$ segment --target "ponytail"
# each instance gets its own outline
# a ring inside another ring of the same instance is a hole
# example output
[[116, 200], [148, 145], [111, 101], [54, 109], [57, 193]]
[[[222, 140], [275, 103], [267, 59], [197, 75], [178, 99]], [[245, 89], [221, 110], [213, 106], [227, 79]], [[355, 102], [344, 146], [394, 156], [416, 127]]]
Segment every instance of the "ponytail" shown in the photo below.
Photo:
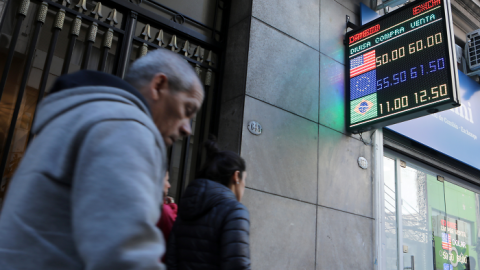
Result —
[[206, 161], [199, 173], [198, 172], [197, 178], [203, 178], [218, 182], [228, 187], [230, 183], [232, 177], [236, 171], [240, 171], [240, 178], [246, 169], [245, 161], [237, 154], [231, 151], [220, 151], [216, 142], [215, 137], [211, 135], [204, 145], [206, 152]]

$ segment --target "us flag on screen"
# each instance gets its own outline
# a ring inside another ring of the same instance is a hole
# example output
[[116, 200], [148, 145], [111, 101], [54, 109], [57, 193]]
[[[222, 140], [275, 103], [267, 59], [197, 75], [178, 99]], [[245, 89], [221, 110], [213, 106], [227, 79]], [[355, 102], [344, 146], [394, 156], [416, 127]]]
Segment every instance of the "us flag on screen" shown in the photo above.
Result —
[[372, 50], [372, 51], [357, 57], [350, 60], [350, 78], [352, 78], [359, 75], [374, 69], [376, 68], [375, 57], [375, 50]]
[[451, 238], [450, 234], [446, 233], [442, 233], [442, 248], [446, 250], [452, 250], [451, 239]]

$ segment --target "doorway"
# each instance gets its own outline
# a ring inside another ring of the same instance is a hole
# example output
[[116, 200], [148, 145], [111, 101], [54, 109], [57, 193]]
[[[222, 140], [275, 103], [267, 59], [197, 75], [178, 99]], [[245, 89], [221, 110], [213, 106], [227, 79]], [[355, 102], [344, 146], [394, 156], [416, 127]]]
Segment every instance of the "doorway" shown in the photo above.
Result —
[[124, 0], [97, 1], [93, 0], [63, 1], [51, 0], [0, 0], [0, 208], [8, 190], [9, 184], [33, 136], [31, 128], [35, 118], [37, 106], [44, 96], [48, 96], [50, 87], [59, 76], [84, 69], [106, 72], [123, 78], [130, 63], [156, 49], [168, 49], [178, 54], [194, 68], [205, 88], [205, 98], [202, 108], [192, 122], [192, 135], [177, 141], [168, 151], [171, 188], [169, 195], [179, 200], [185, 188], [195, 175], [205, 157], [202, 146], [209, 133], [217, 135], [220, 103], [222, 68], [225, 51], [229, 4], [224, 0], [212, 0], [204, 1], [182, 0], [182, 6], [186, 9], [175, 10], [170, 5], [178, 6], [179, 1], [161, 0], [128, 1]]
[[386, 152], [384, 156], [384, 189], [383, 238], [385, 267], [389, 270], [397, 269], [438, 270], [471, 270], [478, 269], [478, 260], [480, 253], [480, 240], [478, 232], [480, 228], [480, 188], [477, 186], [395, 153]]

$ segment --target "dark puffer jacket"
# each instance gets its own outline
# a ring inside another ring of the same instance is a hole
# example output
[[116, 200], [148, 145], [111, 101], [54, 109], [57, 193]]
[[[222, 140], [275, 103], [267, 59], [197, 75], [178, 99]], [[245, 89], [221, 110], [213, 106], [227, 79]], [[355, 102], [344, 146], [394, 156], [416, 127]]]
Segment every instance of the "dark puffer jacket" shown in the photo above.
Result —
[[191, 270], [206, 269], [211, 270], [218, 269], [239, 270], [250, 269], [249, 232], [249, 213], [246, 207], [237, 201], [232, 191], [222, 184], [207, 179], [197, 179], [192, 182], [187, 189], [179, 205], [179, 214], [173, 228], [167, 249], [166, 262], [169, 270]]

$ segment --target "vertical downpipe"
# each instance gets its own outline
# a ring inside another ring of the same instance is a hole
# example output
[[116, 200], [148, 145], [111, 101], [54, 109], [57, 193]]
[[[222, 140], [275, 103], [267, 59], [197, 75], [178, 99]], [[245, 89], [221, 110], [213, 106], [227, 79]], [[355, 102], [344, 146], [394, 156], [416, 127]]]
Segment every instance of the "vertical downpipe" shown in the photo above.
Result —
[[384, 193], [384, 166], [383, 161], [384, 157], [383, 144], [383, 128], [375, 130], [373, 148], [374, 162], [373, 166], [374, 194], [374, 207], [373, 205], [375, 220], [375, 229], [374, 233], [375, 237], [375, 254], [374, 269], [381, 270], [386, 269], [386, 262], [384, 258], [385, 250], [385, 246], [383, 242], [385, 238], [384, 223], [385, 219], [384, 202], [385, 204]]

